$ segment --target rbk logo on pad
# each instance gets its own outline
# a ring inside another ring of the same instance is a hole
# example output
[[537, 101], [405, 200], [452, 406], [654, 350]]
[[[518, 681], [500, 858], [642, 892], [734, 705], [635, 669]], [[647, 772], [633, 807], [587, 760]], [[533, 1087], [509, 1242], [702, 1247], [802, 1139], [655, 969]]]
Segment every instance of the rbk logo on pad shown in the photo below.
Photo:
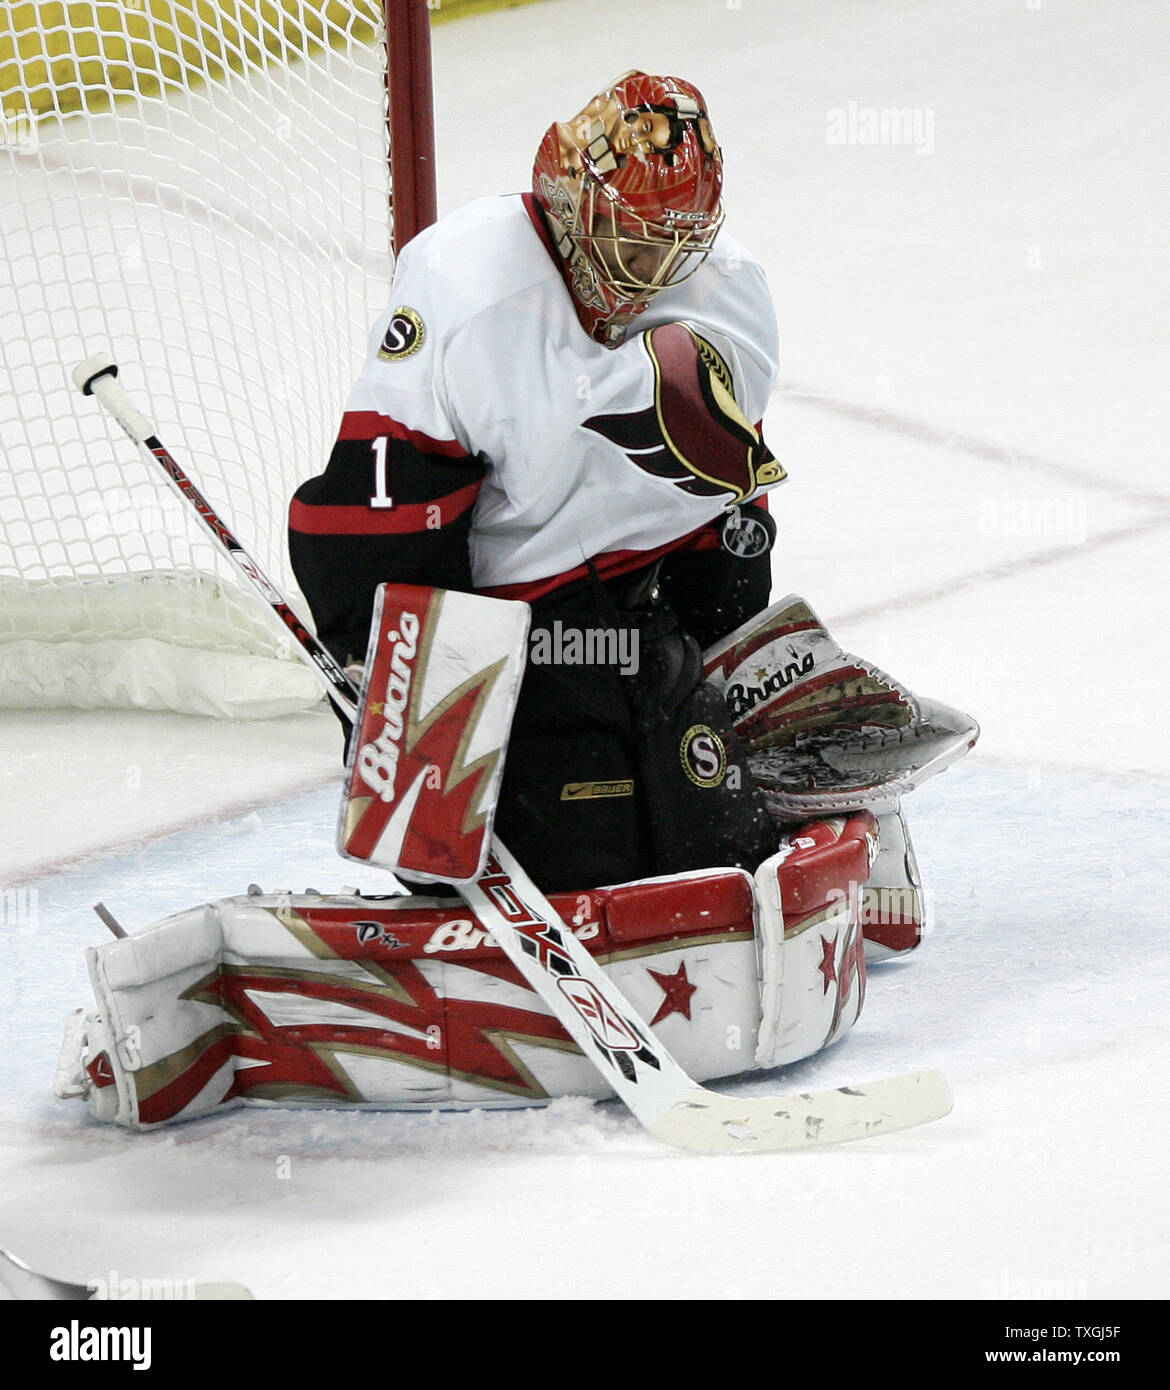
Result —
[[654, 368], [654, 404], [640, 411], [591, 417], [583, 425], [615, 443], [635, 466], [697, 497], [727, 497], [738, 503], [782, 481], [787, 475], [735, 401], [733, 377], [725, 361], [712, 345], [686, 325], [675, 323], [653, 328], [641, 339]]

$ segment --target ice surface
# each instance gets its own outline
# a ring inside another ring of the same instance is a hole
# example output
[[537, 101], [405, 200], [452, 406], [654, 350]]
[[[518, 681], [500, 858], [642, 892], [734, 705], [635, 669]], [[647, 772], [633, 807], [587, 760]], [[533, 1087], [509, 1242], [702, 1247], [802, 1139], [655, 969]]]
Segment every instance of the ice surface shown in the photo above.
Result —
[[[143, 1137], [101, 1128], [48, 1093], [64, 1015], [89, 1000], [82, 950], [105, 936], [89, 905], [99, 897], [129, 926], [244, 888], [377, 886], [332, 855], [339, 731], [328, 713], [242, 729], [165, 716], [4, 715], [4, 930], [0, 970], [0, 1242], [49, 1272], [80, 1280], [106, 1272], [247, 1282], [260, 1297], [475, 1298], [483, 1293], [623, 1298], [1164, 1298], [1170, 1290], [1164, 1144], [1170, 1097], [1164, 847], [1170, 830], [1170, 739], [1166, 738], [1167, 370], [1163, 63], [1170, 24], [1161, 3], [911, 3], [556, 0], [435, 30], [441, 205], [524, 186], [538, 136], [621, 68], [637, 64], [690, 76], [705, 90], [727, 158], [730, 222], [767, 264], [785, 338], [784, 378], [766, 425], [791, 478], [777, 497], [776, 593], [803, 593], [841, 642], [925, 694], [973, 712], [985, 730], [976, 752], [906, 803], [935, 919], [918, 960], [875, 968], [863, 1018], [840, 1046], [793, 1069], [737, 1084], [754, 1092], [846, 1083], [931, 1064], [947, 1071], [957, 1098], [953, 1116], [921, 1130], [781, 1159], [678, 1156], [643, 1134], [620, 1106], [564, 1100], [542, 1111], [430, 1116], [244, 1111]], [[852, 109], [917, 111], [920, 144], [831, 144], [831, 123]]]

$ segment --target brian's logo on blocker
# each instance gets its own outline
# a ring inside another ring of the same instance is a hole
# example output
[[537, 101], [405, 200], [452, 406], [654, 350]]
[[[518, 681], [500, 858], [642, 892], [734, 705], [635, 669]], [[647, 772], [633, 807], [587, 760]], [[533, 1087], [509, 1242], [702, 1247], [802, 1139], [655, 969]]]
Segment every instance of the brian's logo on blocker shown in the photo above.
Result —
[[360, 748], [357, 759], [357, 769], [363, 781], [386, 803], [395, 799], [395, 777], [406, 723], [405, 712], [409, 704], [412, 675], [410, 663], [417, 654], [420, 619], [416, 614], [403, 610], [397, 628], [386, 635], [392, 649], [381, 710], [384, 721], [383, 728], [376, 738]]

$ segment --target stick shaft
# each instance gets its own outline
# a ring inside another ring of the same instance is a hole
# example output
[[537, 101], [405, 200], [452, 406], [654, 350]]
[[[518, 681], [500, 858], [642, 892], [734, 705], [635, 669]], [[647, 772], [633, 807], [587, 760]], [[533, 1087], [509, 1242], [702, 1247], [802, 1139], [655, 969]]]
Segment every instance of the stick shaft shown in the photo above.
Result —
[[195, 511], [236, 568], [260, 596], [283, 629], [293, 638], [299, 655], [316, 671], [328, 696], [352, 722], [356, 717], [358, 692], [332, 654], [301, 621], [299, 616], [157, 437], [152, 422], [135, 405], [116, 378], [117, 368], [110, 358], [103, 356], [90, 359], [76, 370], [73, 377], [86, 394], [94, 394], [141, 451], [158, 465], [170, 485]]

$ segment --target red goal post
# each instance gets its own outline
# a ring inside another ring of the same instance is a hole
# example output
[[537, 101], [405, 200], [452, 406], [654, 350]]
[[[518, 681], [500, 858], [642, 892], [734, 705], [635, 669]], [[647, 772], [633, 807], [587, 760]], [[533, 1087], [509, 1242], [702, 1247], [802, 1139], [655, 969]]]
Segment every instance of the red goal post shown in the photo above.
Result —
[[384, 0], [388, 49], [388, 78], [391, 157], [400, 177], [392, 180], [394, 243], [396, 250], [436, 219], [437, 210], [430, 19], [431, 10], [427, 0]]

